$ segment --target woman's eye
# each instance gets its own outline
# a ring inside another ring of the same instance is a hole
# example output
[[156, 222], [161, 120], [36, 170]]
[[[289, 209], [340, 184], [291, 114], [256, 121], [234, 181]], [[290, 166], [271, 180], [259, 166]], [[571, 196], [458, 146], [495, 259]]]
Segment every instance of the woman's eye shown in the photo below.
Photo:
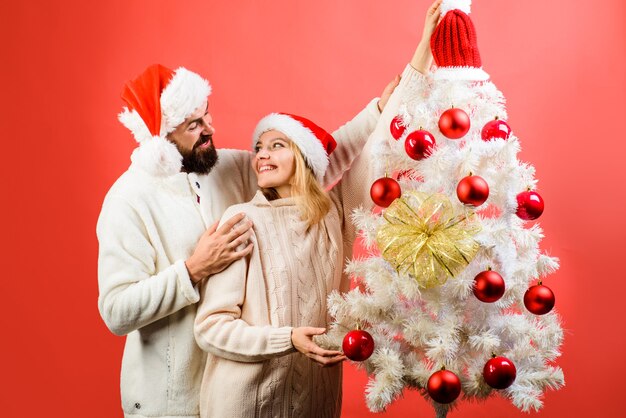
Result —
[[273, 144], [273, 148], [281, 148], [285, 146], [281, 143], [277, 143], [279, 142]]

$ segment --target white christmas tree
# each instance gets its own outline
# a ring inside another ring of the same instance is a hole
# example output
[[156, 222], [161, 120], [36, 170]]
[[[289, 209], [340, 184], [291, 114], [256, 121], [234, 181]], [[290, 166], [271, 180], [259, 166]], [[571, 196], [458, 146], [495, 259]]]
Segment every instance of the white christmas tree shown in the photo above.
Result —
[[[472, 22], [468, 17], [470, 0], [444, 0], [441, 20], [430, 42], [437, 67], [430, 76], [415, 81], [408, 94], [401, 98], [397, 116], [392, 122], [386, 148], [381, 150], [380, 178], [372, 187], [372, 200], [385, 208], [378, 212], [356, 211], [354, 218], [370, 256], [350, 263], [346, 269], [362, 284], [344, 295], [333, 293], [329, 298], [329, 310], [335, 321], [323, 341], [327, 346], [342, 347], [351, 359], [359, 361], [371, 377], [365, 393], [370, 411], [381, 412], [408, 387], [418, 389], [433, 405], [441, 418], [462, 398], [481, 400], [498, 393], [524, 412], [542, 407], [541, 397], [546, 388], [559, 389], [564, 383], [563, 372], [554, 363], [564, 336], [554, 306], [554, 294], [539, 281], [558, 269], [558, 259], [542, 253], [538, 245], [544, 234], [538, 224], [530, 222], [543, 212], [543, 201], [537, 192], [533, 166], [516, 159], [521, 144], [508, 125], [503, 96], [482, 69]], [[383, 173], [398, 172], [399, 189], [394, 179]]]

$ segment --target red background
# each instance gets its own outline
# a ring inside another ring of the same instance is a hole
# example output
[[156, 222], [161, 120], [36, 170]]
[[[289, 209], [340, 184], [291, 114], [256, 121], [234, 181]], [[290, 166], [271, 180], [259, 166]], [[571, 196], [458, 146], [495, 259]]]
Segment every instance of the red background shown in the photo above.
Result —
[[[119, 371], [124, 339], [111, 335], [98, 316], [95, 225], [102, 199], [111, 183], [127, 168], [134, 139], [115, 119], [122, 105], [119, 95], [124, 82], [155, 61], [171, 67], [185, 66], [207, 77], [215, 88], [210, 100], [218, 146], [246, 148], [256, 120], [270, 111], [282, 110], [309, 116], [325, 127], [334, 128], [351, 117], [408, 62], [421, 32], [427, 0], [367, 1], [204, 1], [112, 0], [110, 1], [3, 2], [0, 8], [2, 53], [0, 118], [3, 134], [1, 229], [4, 271], [0, 323], [2, 334], [0, 379], [3, 416], [120, 417]], [[484, 67], [508, 99], [509, 122], [524, 145], [520, 158], [534, 164], [547, 209], [541, 219], [546, 235], [542, 248], [561, 258], [562, 268], [545, 282], [555, 291], [567, 335], [559, 365], [565, 370], [566, 388], [546, 394], [542, 417], [618, 416], [626, 370], [623, 316], [624, 259], [624, 121], [626, 82], [626, 7], [623, 0], [596, 2], [474, 0], [472, 17], [477, 28]], [[362, 397], [366, 376], [347, 365], [343, 417], [368, 416]], [[493, 399], [483, 404], [462, 403], [452, 417], [525, 416], [505, 400]], [[383, 416], [433, 416], [428, 403], [409, 390]]]

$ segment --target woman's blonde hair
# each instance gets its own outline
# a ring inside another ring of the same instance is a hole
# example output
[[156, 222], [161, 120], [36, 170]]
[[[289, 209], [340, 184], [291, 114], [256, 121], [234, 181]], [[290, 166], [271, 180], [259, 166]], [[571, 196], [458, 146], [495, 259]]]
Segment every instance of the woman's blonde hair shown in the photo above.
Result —
[[[308, 166], [299, 148], [292, 140], [288, 141], [289, 147], [293, 152], [295, 165], [294, 172], [290, 180], [291, 190], [291, 195], [296, 199], [296, 203], [301, 213], [302, 220], [306, 222], [309, 227], [316, 224], [321, 221], [330, 209], [331, 202], [329, 197], [315, 177], [312, 171]], [[280, 197], [276, 189], [271, 188], [261, 190], [270, 201]]]

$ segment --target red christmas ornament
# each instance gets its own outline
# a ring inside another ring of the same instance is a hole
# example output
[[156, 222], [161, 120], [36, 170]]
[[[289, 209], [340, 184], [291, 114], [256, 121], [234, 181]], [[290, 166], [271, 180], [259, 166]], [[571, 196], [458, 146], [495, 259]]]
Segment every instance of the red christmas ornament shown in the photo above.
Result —
[[447, 404], [453, 402], [459, 395], [461, 391], [461, 384], [460, 380], [456, 374], [450, 371], [443, 369], [445, 370], [440, 370], [431, 375], [427, 383], [427, 391], [433, 400], [441, 404]]
[[516, 368], [512, 361], [504, 357], [497, 357], [495, 356], [485, 364], [483, 371], [483, 376], [486, 383], [494, 389], [505, 389], [512, 385], [516, 377]]
[[489, 187], [486, 181], [482, 177], [473, 175], [470, 175], [464, 178], [458, 183], [456, 191], [457, 191], [457, 196], [461, 202], [468, 205], [479, 206], [486, 201], [489, 195]]
[[511, 133], [511, 129], [506, 122], [501, 120], [497, 116], [494, 120], [487, 122], [484, 126], [481, 131], [481, 138], [486, 141], [496, 138], [504, 139], [504, 140], [508, 139]]
[[478, 274], [475, 277], [473, 285], [473, 293], [481, 302], [492, 303], [500, 299], [504, 293], [505, 289], [505, 283], [501, 275], [498, 273], [489, 269]]
[[405, 141], [405, 151], [409, 157], [415, 160], [422, 160], [430, 155], [436, 142], [434, 136], [430, 132], [420, 129], [409, 134]]
[[370, 193], [372, 200], [376, 205], [387, 208], [393, 201], [401, 196], [401, 188], [397, 181], [389, 177], [383, 177], [375, 181], [371, 186]]
[[544, 202], [540, 195], [537, 192], [530, 190], [519, 193], [517, 196], [517, 202], [518, 204], [516, 212], [517, 216], [524, 220], [534, 220], [541, 216], [544, 210]]
[[342, 347], [344, 353], [350, 360], [357, 361], [363, 361], [369, 358], [372, 354], [374, 350], [374, 341], [372, 336], [366, 331], [357, 329], [351, 331], [346, 334], [343, 340]]
[[439, 120], [438, 125], [440, 130], [443, 135], [451, 139], [458, 139], [464, 136], [470, 130], [470, 119], [466, 112], [459, 108], [452, 108], [444, 111]]
[[402, 117], [399, 114], [392, 119], [390, 126], [390, 131], [393, 138], [397, 140], [402, 136], [406, 129], [406, 126], [403, 125]]
[[524, 294], [524, 305], [530, 312], [536, 315], [542, 315], [551, 311], [555, 304], [555, 296], [551, 289], [540, 282], [538, 284], [530, 287]]

